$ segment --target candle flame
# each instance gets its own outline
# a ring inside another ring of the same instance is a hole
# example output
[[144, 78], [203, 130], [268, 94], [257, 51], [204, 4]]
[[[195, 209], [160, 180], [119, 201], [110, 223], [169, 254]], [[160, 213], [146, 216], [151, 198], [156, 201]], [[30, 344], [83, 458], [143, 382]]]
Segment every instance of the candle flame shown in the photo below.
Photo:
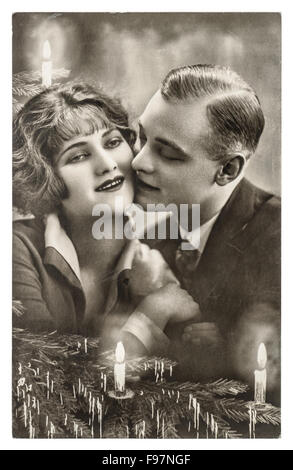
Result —
[[48, 40], [46, 40], [43, 45], [43, 59], [45, 60], [49, 60], [51, 56], [51, 49], [50, 44]]
[[120, 363], [124, 362], [125, 354], [125, 350], [122, 342], [118, 342], [117, 344], [115, 353], [116, 357], [116, 362]]
[[258, 364], [261, 369], [264, 369], [266, 365], [267, 359], [267, 355], [266, 348], [263, 342], [259, 346], [258, 350], [258, 354], [257, 358]]

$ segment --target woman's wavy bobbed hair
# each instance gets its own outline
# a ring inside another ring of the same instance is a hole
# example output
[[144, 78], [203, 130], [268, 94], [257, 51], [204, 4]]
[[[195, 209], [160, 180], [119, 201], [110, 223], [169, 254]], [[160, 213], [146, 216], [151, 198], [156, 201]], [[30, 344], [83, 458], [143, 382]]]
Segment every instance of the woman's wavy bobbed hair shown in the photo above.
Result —
[[13, 204], [23, 214], [31, 213], [38, 217], [56, 210], [67, 195], [66, 187], [62, 179], [58, 176], [54, 167], [54, 157], [60, 150], [65, 141], [79, 135], [90, 135], [102, 128], [115, 126], [119, 130], [132, 149], [135, 142], [135, 131], [129, 127], [128, 115], [118, 99], [112, 98], [107, 95], [101, 90], [87, 84], [70, 83], [70, 84], [53, 86], [43, 91], [29, 100], [19, 112], [13, 122]]

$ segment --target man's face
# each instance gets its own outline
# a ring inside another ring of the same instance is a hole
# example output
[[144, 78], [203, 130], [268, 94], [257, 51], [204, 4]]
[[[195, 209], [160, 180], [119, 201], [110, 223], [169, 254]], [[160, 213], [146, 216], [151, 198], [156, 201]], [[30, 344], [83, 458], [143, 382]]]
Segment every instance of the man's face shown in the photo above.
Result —
[[211, 160], [203, 144], [204, 140], [208, 138], [210, 127], [206, 115], [206, 101], [200, 100], [191, 102], [175, 103], [164, 101], [159, 90], [152, 98], [139, 120], [141, 149], [132, 162], [133, 169], [137, 171], [138, 183], [136, 201], [146, 209], [146, 204], [197, 204], [201, 204], [201, 212], [216, 190], [215, 175], [220, 163]]

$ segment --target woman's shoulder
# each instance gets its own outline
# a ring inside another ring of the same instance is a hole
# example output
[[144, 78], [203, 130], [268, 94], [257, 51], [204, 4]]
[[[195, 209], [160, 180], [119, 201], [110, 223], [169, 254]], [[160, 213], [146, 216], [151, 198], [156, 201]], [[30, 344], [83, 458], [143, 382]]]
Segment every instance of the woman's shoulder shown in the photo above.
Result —
[[44, 225], [41, 219], [32, 218], [30, 219], [20, 219], [14, 220], [13, 225], [13, 231], [14, 245], [17, 247], [21, 247], [25, 245], [27, 248], [36, 249], [39, 253], [43, 253], [44, 249]]

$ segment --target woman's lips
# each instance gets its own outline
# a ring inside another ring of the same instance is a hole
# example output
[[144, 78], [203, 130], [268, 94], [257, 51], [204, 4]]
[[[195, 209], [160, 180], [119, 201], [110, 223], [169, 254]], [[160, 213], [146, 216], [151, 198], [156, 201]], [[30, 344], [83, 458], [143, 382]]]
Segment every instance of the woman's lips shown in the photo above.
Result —
[[94, 190], [97, 192], [111, 192], [119, 190], [122, 186], [124, 182], [125, 178], [123, 176], [119, 176], [112, 179], [109, 179], [105, 181], [99, 186]]

